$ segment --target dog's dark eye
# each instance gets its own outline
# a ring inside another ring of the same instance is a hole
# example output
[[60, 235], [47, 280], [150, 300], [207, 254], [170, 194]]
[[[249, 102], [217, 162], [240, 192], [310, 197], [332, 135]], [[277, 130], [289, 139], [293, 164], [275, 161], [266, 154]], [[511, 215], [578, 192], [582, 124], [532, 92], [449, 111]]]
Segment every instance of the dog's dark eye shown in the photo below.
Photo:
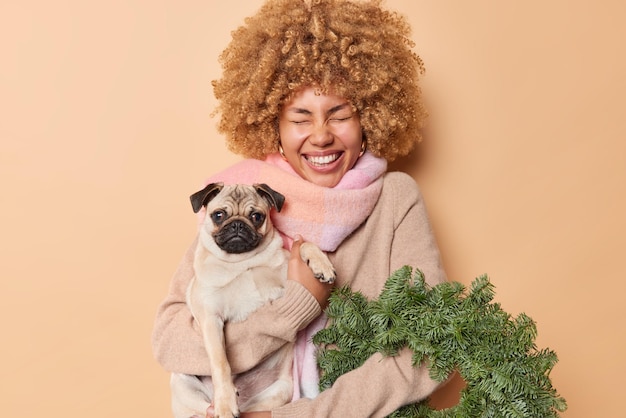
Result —
[[226, 217], [226, 213], [222, 210], [217, 210], [211, 214], [211, 218], [214, 223], [218, 225], [224, 221]]
[[262, 224], [265, 218], [265, 216], [263, 213], [257, 212], [252, 212], [249, 217], [252, 222], [255, 226], [258, 226]]

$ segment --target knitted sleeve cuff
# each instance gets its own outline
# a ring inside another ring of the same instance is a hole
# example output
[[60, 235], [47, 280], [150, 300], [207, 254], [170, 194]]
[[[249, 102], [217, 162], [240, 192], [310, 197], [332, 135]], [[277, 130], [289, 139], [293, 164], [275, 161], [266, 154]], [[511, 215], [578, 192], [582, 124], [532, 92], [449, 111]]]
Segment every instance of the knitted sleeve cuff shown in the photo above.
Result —
[[304, 286], [297, 282], [291, 280], [287, 280], [284, 296], [274, 301], [277, 312], [289, 323], [299, 330], [303, 329], [317, 317], [321, 314], [322, 310], [319, 304], [315, 298]]

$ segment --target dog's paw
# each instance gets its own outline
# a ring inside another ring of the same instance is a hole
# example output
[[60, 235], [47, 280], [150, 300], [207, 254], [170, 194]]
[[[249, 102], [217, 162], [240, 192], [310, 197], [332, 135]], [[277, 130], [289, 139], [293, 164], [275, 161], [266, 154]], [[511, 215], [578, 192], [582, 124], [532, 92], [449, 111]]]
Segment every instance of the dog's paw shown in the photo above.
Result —
[[[237, 401], [238, 394], [236, 390], [226, 391], [220, 394], [216, 393], [215, 401], [212, 407], [213, 411], [212, 417], [217, 418], [238, 418], [240, 414], [238, 406]], [[209, 410], [207, 410], [207, 416], [209, 416]]]
[[315, 278], [324, 283], [333, 284], [336, 279], [336, 273], [331, 264], [329, 268], [326, 264], [320, 268], [316, 268], [311, 265], [311, 260], [309, 260], [309, 265], [314, 273]]
[[304, 242], [300, 248], [300, 254], [302, 258], [307, 264], [312, 271], [315, 277], [322, 282], [332, 284], [336, 278], [336, 273], [332, 264], [326, 254], [320, 250], [317, 246], [308, 242]]
[[239, 411], [236, 407], [234, 411], [228, 408], [222, 411], [218, 411], [216, 407], [213, 411], [213, 415], [211, 415], [207, 414], [207, 417], [218, 418], [239, 418]]

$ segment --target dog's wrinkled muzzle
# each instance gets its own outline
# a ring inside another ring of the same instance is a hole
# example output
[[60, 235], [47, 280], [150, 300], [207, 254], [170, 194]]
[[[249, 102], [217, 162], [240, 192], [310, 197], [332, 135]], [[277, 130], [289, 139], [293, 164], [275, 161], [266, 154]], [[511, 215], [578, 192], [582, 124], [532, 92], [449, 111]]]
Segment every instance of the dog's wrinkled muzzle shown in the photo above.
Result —
[[233, 220], [233, 221], [225, 225], [214, 235], [215, 243], [225, 252], [233, 254], [238, 254], [250, 251], [257, 247], [262, 238], [262, 235], [257, 233], [254, 229], [244, 222], [239, 220]]

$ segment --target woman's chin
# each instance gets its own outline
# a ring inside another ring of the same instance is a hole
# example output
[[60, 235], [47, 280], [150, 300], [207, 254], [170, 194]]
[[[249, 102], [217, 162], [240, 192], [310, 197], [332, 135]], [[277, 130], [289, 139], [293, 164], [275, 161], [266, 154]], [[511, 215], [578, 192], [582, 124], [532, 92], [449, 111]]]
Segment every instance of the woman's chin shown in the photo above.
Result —
[[329, 164], [320, 165], [312, 163], [303, 158], [302, 160], [302, 164], [299, 175], [310, 182], [319, 186], [326, 187], [335, 187], [341, 180], [346, 171], [341, 159], [335, 161]]
[[333, 187], [337, 185], [340, 181], [344, 173], [340, 172], [321, 172], [317, 171], [307, 170], [304, 178], [310, 182], [319, 186], [326, 187]]

